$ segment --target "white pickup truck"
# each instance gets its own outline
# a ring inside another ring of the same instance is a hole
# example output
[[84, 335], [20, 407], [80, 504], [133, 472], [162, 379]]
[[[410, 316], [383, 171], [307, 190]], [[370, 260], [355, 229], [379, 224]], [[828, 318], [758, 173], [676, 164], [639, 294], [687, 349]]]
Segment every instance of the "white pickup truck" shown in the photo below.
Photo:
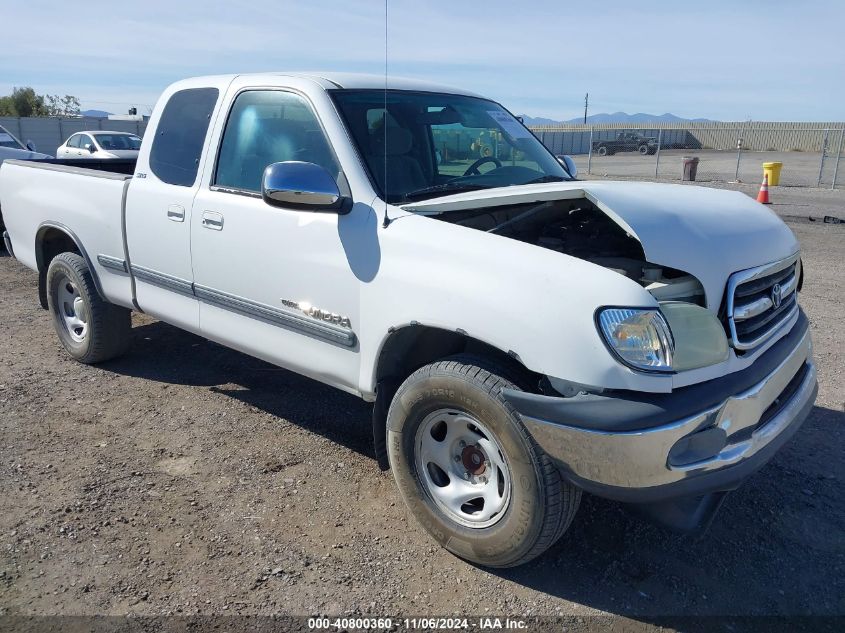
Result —
[[554, 543], [572, 521], [583, 491], [633, 504], [679, 530], [705, 526], [727, 492], [765, 464], [798, 429], [815, 401], [817, 387], [808, 322], [796, 299], [803, 282], [799, 246], [792, 232], [771, 211], [741, 193], [682, 185], [576, 181], [571, 161], [559, 161], [505, 108], [478, 95], [419, 82], [350, 75], [278, 74], [203, 77], [179, 82], [167, 88], [153, 112], [136, 165], [101, 163], [95, 171], [71, 160], [5, 162], [0, 170], [0, 200], [7, 225], [5, 244], [18, 260], [39, 273], [40, 304], [51, 311], [60, 341], [72, 356], [85, 364], [106, 361], [128, 350], [133, 309], [374, 402], [373, 431], [376, 457], [391, 470], [411, 514], [443, 545], [459, 556], [489, 566], [515, 566], [538, 555]]

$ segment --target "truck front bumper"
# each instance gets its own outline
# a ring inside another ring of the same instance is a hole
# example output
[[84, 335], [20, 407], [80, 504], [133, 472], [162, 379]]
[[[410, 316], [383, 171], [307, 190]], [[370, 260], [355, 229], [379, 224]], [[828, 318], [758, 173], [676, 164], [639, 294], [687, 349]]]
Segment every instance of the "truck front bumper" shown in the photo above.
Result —
[[570, 398], [555, 398], [510, 390], [504, 394], [520, 413], [525, 424], [543, 450], [559, 464], [566, 477], [584, 490], [605, 497], [636, 504], [652, 504], [734, 489], [752, 473], [764, 465], [796, 431], [811, 410], [817, 393], [816, 371], [812, 358], [812, 344], [806, 316], [802, 312], [792, 330], [746, 369], [712, 381], [675, 390], [670, 395], [623, 392], [608, 394], [583, 394]]

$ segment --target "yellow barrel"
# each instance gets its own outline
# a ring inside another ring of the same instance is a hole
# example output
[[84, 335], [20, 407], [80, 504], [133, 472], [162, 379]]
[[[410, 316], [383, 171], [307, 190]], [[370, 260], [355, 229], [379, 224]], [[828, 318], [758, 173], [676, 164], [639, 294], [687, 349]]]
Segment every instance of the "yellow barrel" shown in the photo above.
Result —
[[783, 165], [782, 162], [766, 162], [762, 164], [764, 173], [768, 175], [768, 185], [775, 186], [779, 185], [779, 181], [781, 170]]

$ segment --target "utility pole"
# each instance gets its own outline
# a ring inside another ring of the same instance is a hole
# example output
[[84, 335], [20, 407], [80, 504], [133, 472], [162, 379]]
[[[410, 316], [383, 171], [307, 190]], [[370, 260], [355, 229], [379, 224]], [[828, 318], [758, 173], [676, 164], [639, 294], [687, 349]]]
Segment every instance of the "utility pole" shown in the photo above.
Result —
[[588, 104], [589, 94], [590, 93], [586, 93], [585, 95], [584, 116], [584, 123], [586, 126], [587, 120]]

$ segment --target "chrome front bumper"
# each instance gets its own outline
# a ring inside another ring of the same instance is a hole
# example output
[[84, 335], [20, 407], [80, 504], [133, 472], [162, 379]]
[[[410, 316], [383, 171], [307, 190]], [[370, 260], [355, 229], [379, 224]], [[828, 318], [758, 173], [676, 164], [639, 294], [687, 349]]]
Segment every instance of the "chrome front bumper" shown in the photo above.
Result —
[[589, 491], [620, 500], [650, 502], [681, 495], [702, 494], [713, 491], [730, 489], [771, 458], [774, 453], [797, 429], [811, 410], [817, 391], [816, 370], [812, 358], [812, 344], [808, 328], [790, 353], [764, 378], [749, 388], [728, 396], [718, 404], [676, 421], [651, 428], [629, 431], [605, 431], [568, 425], [523, 415], [526, 426], [546, 453], [558, 462], [571, 479]]

